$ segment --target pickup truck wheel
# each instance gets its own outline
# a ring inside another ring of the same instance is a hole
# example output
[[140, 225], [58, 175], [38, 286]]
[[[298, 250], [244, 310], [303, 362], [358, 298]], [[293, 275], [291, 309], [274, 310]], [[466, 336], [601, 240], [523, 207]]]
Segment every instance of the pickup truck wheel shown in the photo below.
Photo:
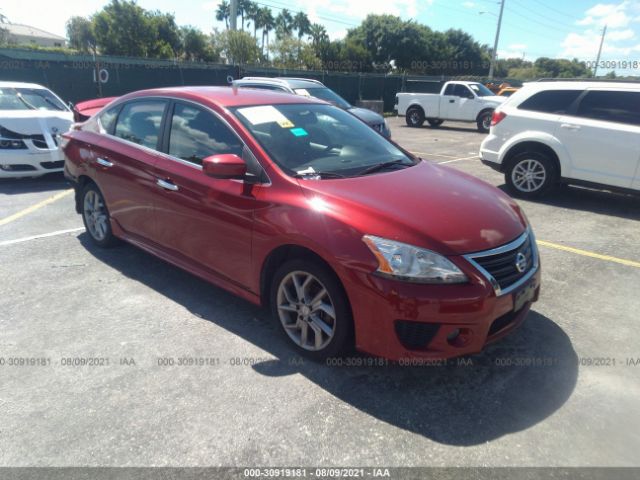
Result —
[[505, 180], [509, 189], [514, 195], [525, 198], [534, 198], [539, 197], [545, 193], [557, 183], [558, 174], [554, 163], [548, 156], [541, 152], [531, 151], [518, 154], [509, 162], [508, 167], [505, 173]]
[[480, 114], [477, 120], [477, 128], [480, 133], [487, 133], [490, 131], [491, 123], [493, 112], [491, 111], [487, 111]]
[[433, 128], [436, 128], [443, 124], [444, 121], [443, 120], [435, 119], [428, 119], [428, 120], [429, 125]]
[[425, 120], [425, 116], [423, 110], [419, 107], [414, 106], [409, 108], [406, 113], [406, 122], [409, 127], [418, 128], [422, 126]]

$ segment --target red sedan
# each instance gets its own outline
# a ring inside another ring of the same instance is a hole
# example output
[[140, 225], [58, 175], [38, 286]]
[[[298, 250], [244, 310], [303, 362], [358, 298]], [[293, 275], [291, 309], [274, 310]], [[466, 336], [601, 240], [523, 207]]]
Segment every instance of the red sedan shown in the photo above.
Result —
[[139, 91], [122, 97], [64, 137], [65, 173], [76, 189], [76, 209], [82, 216], [90, 239], [103, 248], [121, 238], [254, 303], [268, 306], [286, 336], [299, 351], [317, 360], [345, 353], [353, 345], [361, 351], [395, 360], [409, 358], [439, 359], [473, 353], [516, 328], [522, 322], [539, 293], [540, 267], [534, 236], [523, 212], [509, 196], [473, 177], [415, 157], [343, 110], [311, 98], [260, 90], [206, 87], [188, 87]]

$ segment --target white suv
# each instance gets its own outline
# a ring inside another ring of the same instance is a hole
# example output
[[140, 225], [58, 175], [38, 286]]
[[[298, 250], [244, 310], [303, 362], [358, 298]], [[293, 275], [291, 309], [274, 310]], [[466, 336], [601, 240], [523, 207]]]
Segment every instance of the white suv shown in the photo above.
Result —
[[490, 134], [481, 144], [480, 157], [483, 163], [505, 174], [505, 180], [512, 193], [524, 197], [536, 197], [546, 192], [557, 183], [569, 183], [637, 193], [640, 189], [640, 83], [631, 83], [563, 81], [559, 82], [540, 82], [527, 84], [494, 112]]

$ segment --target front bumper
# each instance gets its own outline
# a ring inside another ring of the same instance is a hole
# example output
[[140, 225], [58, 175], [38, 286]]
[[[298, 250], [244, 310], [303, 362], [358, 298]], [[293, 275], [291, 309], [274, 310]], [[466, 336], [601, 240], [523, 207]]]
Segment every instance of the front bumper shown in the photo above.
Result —
[[[380, 277], [374, 274], [357, 273], [352, 277], [348, 293], [351, 300], [356, 334], [356, 347], [363, 352], [393, 360], [416, 359], [444, 359], [478, 353], [488, 344], [501, 338], [515, 329], [523, 322], [533, 303], [538, 300], [541, 274], [539, 265], [523, 287], [507, 294], [497, 296], [494, 290], [485, 277], [471, 269], [465, 271], [472, 282], [462, 285], [430, 285], [406, 283]], [[529, 288], [533, 295], [515, 311], [516, 298], [522, 288]]]
[[63, 172], [64, 162], [64, 157], [60, 149], [50, 150], [45, 150], [36, 152], [28, 149], [22, 149], [18, 150], [4, 150], [0, 151], [0, 178], [15, 178], [40, 176], [48, 173], [59, 172]]

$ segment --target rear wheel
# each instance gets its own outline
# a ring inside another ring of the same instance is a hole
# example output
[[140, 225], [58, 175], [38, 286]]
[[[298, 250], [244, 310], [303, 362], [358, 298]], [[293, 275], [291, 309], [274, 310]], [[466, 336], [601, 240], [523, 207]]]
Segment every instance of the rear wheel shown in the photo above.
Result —
[[84, 188], [82, 192], [82, 216], [85, 227], [93, 243], [101, 247], [106, 248], [112, 246], [117, 243], [117, 238], [113, 235], [110, 223], [110, 216], [103, 196], [98, 187], [93, 183], [88, 183]]
[[510, 191], [515, 195], [526, 198], [533, 198], [541, 196], [545, 193], [557, 183], [558, 173], [555, 164], [548, 156], [541, 152], [532, 151], [518, 154], [509, 162], [509, 166], [505, 173], [505, 181]]
[[421, 107], [413, 106], [408, 109], [406, 113], [406, 124], [410, 127], [416, 128], [420, 127], [424, 124], [425, 118], [424, 112]]
[[285, 335], [295, 346], [298, 352], [315, 360], [323, 360], [329, 357], [342, 355], [351, 346], [352, 330], [352, 319], [347, 297], [335, 274], [325, 266], [308, 260], [292, 260], [280, 266], [273, 278], [271, 292], [271, 304], [272, 314], [280, 324]]
[[490, 130], [493, 113], [492, 111], [485, 111], [480, 114], [477, 119], [477, 128], [480, 133], [488, 133]]
[[436, 128], [443, 124], [444, 121], [439, 119], [428, 119], [428, 120], [429, 125], [433, 128]]

